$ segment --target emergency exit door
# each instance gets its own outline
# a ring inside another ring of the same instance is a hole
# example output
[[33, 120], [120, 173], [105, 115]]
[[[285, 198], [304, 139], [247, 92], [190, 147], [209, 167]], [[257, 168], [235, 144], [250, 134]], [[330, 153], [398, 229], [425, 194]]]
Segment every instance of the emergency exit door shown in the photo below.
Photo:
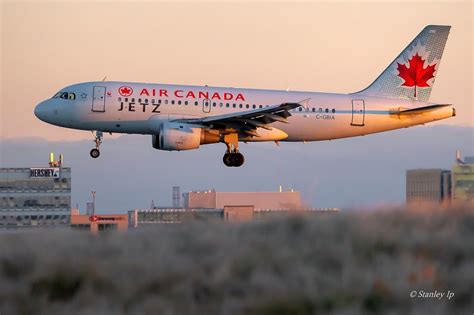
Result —
[[365, 116], [365, 105], [364, 100], [358, 99], [360, 100], [352, 100], [352, 118], [351, 125], [356, 126], [364, 126]]
[[209, 99], [204, 99], [203, 102], [203, 112], [208, 113], [211, 111], [211, 100]]
[[102, 86], [94, 86], [93, 88], [92, 109], [93, 112], [105, 112], [105, 99], [106, 87]]

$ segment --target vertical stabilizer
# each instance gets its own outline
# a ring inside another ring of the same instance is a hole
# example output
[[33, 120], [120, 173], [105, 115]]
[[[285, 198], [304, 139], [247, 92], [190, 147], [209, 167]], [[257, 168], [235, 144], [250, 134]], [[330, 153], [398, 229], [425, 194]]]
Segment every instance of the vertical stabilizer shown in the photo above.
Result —
[[421, 32], [397, 57], [368, 88], [354, 94], [415, 100], [428, 101], [432, 90], [447, 39], [449, 34], [450, 26], [428, 25]]

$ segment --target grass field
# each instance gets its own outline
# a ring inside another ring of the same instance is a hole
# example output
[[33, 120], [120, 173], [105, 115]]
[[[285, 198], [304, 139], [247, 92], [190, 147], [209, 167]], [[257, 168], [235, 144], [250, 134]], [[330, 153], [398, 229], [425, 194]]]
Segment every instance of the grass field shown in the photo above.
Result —
[[[377, 211], [325, 214], [308, 217], [292, 216], [242, 224], [228, 224], [213, 222], [200, 222], [178, 225], [162, 225], [126, 233], [111, 233], [95, 236], [85, 233], [64, 231], [16, 232], [0, 233], [0, 314], [251, 314], [474, 314], [474, 212], [465, 206], [441, 211], [428, 208], [422, 210], [386, 209]], [[444, 293], [444, 297], [419, 297], [427, 293]]]

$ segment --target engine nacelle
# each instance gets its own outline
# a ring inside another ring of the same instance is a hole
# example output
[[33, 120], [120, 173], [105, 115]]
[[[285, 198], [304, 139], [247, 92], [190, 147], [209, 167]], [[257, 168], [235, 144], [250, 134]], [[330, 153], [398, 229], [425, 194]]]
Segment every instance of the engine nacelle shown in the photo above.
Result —
[[158, 135], [152, 135], [152, 144], [153, 148], [162, 150], [175, 151], [197, 149], [201, 144], [216, 143], [220, 141], [220, 137], [218, 133], [212, 133], [198, 126], [185, 123], [171, 122], [163, 122], [160, 127]]

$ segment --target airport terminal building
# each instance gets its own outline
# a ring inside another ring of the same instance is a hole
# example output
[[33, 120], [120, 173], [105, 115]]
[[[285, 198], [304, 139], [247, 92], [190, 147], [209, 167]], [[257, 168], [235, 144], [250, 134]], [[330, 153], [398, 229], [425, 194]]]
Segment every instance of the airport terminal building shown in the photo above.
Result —
[[54, 226], [61, 227], [69, 227], [71, 210], [71, 168], [58, 165], [47, 167], [15, 168], [0, 168], [0, 229], [12, 229], [25, 228], [48, 227]]

